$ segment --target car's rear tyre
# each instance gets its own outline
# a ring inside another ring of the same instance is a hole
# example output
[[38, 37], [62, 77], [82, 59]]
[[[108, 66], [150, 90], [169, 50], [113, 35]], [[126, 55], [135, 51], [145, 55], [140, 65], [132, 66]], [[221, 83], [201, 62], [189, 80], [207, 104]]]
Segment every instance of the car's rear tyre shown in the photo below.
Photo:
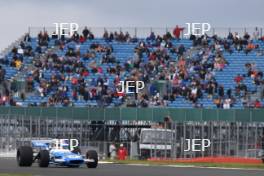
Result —
[[16, 159], [17, 159], [18, 166], [23, 167], [30, 167], [32, 165], [33, 161], [33, 152], [32, 147], [28, 146], [21, 146], [17, 151]]
[[98, 155], [96, 151], [94, 150], [89, 150], [88, 152], [87, 150], [86, 157], [88, 159], [92, 159], [95, 161], [93, 162], [87, 162], [86, 164], [88, 168], [96, 168], [98, 164]]
[[50, 158], [49, 155], [49, 151], [45, 150], [41, 150], [39, 153], [39, 160], [38, 158], [39, 163], [39, 167], [48, 167]]

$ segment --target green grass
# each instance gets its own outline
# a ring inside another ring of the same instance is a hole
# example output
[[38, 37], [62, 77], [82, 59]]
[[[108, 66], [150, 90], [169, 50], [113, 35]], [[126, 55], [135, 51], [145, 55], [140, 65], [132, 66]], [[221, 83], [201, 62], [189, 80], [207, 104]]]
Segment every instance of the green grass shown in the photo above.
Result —
[[235, 168], [252, 169], [264, 169], [264, 164], [248, 164], [230, 163], [184, 163], [176, 162], [178, 163], [173, 162], [159, 161], [155, 161], [137, 160], [107, 160], [105, 161], [110, 161], [115, 163], [118, 164], [144, 164], [156, 166], [159, 165], [172, 165], [185, 166], [189, 166], [206, 167], [214, 167], [231, 168]]

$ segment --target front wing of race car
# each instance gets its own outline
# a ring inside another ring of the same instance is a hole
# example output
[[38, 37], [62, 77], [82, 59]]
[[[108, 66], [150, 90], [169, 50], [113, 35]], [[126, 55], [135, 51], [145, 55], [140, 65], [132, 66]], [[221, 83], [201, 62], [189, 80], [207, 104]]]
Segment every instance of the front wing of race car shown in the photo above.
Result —
[[56, 157], [50, 161], [50, 165], [51, 164], [63, 166], [70, 166], [68, 167], [75, 166], [79, 166], [83, 164], [93, 163], [97, 161], [94, 159], [86, 159], [84, 156], [76, 154], [71, 154], [73, 155], [69, 155], [58, 157]]

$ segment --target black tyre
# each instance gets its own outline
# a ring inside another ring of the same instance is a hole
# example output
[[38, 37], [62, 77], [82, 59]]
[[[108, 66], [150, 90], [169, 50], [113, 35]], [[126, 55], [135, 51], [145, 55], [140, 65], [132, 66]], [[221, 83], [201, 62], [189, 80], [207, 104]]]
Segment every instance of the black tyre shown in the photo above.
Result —
[[32, 147], [28, 146], [21, 146], [17, 151], [16, 159], [17, 159], [18, 166], [23, 167], [30, 167], [32, 165], [33, 161], [33, 152]]
[[50, 158], [49, 155], [49, 151], [45, 150], [41, 150], [39, 154], [39, 160], [38, 158], [39, 163], [39, 167], [48, 167]]
[[95, 161], [93, 162], [87, 162], [87, 164], [86, 164], [88, 168], [96, 168], [98, 164], [98, 155], [96, 151], [94, 150], [89, 150], [88, 152], [87, 150], [86, 157], [88, 159], [92, 159]]

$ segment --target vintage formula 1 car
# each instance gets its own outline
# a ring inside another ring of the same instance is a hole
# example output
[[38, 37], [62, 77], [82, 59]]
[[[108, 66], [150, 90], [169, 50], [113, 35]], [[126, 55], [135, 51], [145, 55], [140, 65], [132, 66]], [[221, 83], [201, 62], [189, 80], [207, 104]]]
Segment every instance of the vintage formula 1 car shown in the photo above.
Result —
[[[27, 145], [23, 145], [18, 148], [16, 156], [18, 166], [25, 167], [30, 167], [34, 162], [38, 162], [39, 167], [48, 167], [49, 165], [53, 165], [71, 167], [79, 167], [83, 164], [86, 164], [88, 168], [96, 168], [98, 164], [98, 155], [96, 151], [94, 150], [89, 150], [87, 151], [85, 156], [81, 155], [80, 150], [75, 150], [71, 151], [69, 147], [69, 144], [62, 142], [61, 141], [58, 145], [58, 140], [54, 139], [49, 139], [45, 140], [30, 140]], [[58, 147], [59, 144], [59, 149]]]

